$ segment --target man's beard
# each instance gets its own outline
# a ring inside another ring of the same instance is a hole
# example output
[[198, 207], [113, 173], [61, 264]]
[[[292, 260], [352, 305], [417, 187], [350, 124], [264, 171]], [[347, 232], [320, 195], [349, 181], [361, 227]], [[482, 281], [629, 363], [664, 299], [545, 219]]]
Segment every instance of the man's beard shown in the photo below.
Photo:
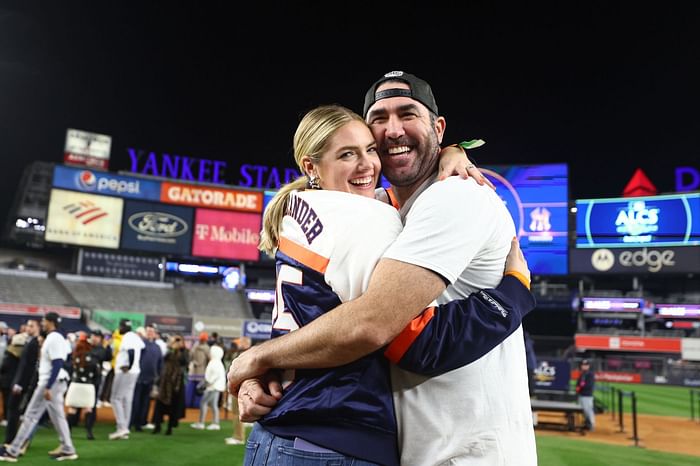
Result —
[[[428, 136], [423, 143], [417, 144], [407, 138], [402, 138], [398, 140], [392, 140], [392, 145], [406, 145], [412, 148], [416, 155], [409, 166], [398, 167], [390, 170], [382, 170], [385, 177], [393, 186], [402, 187], [414, 185], [418, 181], [424, 179], [436, 170], [439, 157], [440, 148], [437, 141], [437, 137], [433, 131]], [[385, 154], [389, 154], [385, 144], [380, 153]]]

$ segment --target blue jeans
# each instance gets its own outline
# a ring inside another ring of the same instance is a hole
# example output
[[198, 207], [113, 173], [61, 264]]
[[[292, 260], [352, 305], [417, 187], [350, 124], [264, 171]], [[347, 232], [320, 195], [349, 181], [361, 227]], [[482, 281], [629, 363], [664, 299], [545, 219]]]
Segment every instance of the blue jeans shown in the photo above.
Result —
[[311, 452], [294, 448], [294, 441], [285, 439], [271, 433], [256, 423], [248, 439], [246, 446], [244, 465], [249, 466], [355, 466], [378, 466], [376, 464], [350, 457], [338, 452]]

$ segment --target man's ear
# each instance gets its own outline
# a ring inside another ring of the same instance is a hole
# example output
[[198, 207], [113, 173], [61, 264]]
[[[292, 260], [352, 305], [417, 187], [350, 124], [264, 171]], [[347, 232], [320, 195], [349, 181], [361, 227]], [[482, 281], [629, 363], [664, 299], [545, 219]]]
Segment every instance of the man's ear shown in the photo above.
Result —
[[440, 116], [435, 120], [434, 128], [438, 139], [438, 143], [442, 145], [442, 143], [446, 128], [446, 121], [444, 117]]

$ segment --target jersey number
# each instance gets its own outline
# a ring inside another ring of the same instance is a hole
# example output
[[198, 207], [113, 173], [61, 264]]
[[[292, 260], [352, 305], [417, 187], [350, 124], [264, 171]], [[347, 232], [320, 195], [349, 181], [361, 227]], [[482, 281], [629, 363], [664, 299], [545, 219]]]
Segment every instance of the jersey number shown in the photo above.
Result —
[[293, 314], [289, 311], [284, 302], [282, 291], [282, 284], [285, 283], [295, 285], [302, 285], [302, 271], [289, 265], [283, 264], [280, 268], [278, 273], [276, 285], [276, 298], [272, 313], [272, 325], [274, 329], [284, 331], [294, 331], [300, 327], [294, 318]]

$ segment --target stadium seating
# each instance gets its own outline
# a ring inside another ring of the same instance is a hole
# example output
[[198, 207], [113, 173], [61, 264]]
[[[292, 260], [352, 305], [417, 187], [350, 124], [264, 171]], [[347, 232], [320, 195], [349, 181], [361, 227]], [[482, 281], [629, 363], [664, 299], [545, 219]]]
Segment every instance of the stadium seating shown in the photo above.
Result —
[[64, 305], [81, 307], [86, 309], [137, 312], [156, 315], [163, 315], [227, 317], [239, 319], [252, 319], [253, 315], [250, 305], [243, 291], [228, 291], [217, 285], [195, 284], [188, 283], [175, 285], [170, 283], [93, 277], [60, 273], [56, 274], [56, 278], [49, 278], [47, 272], [0, 269], [0, 302], [42, 305]]

